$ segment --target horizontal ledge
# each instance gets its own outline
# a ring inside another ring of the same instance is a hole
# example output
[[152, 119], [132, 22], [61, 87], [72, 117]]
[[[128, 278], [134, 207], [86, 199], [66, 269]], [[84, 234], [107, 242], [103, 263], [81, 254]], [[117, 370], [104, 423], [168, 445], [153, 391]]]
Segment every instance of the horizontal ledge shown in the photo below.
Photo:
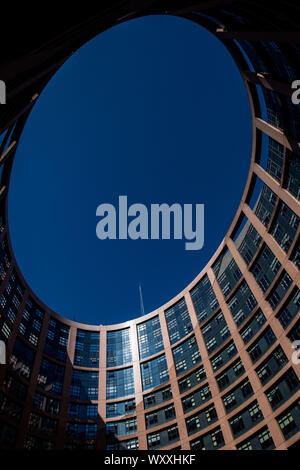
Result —
[[216, 35], [221, 39], [238, 39], [242, 40], [265, 41], [274, 41], [292, 43], [300, 43], [300, 31], [289, 32], [275, 31], [226, 31], [226, 29], [218, 28], [216, 31]]
[[208, 0], [206, 1], [201, 2], [201, 4], [197, 4], [178, 10], [168, 10], [165, 12], [166, 14], [177, 15], [187, 13], [199, 12], [212, 8], [224, 5], [232, 4], [238, 0]]
[[5, 185], [1, 187], [0, 190], [0, 201], [5, 194], [6, 194], [7, 188]]
[[255, 72], [247, 71], [242, 71], [242, 75], [246, 81], [253, 83], [258, 84], [266, 88], [284, 95], [288, 96], [292, 96], [294, 90], [292, 89], [291, 84], [287, 84], [273, 79], [267, 75], [261, 74]]
[[292, 195], [285, 189], [281, 187], [279, 183], [273, 178], [259, 165], [255, 162], [253, 169], [254, 173], [286, 204], [299, 218], [300, 216], [300, 202]]
[[11, 154], [14, 148], [16, 147], [17, 141], [13, 141], [9, 146], [3, 153], [0, 157], [0, 165], [2, 165], [5, 161]]
[[285, 135], [283, 131], [277, 128], [265, 121], [260, 118], [256, 117], [255, 123], [257, 128], [270, 137], [290, 150], [300, 155], [300, 144], [295, 138], [291, 137]]

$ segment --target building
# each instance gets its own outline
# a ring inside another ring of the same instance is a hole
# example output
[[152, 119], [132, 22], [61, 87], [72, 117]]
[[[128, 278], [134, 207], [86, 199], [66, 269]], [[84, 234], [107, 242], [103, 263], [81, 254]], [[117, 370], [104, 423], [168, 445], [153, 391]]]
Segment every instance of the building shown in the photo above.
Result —
[[[16, 30], [16, 15], [7, 18], [8, 32], [4, 32], [7, 46], [2, 55], [0, 74], [7, 87], [7, 104], [0, 109], [0, 132], [5, 134], [0, 147], [1, 180], [0, 225], [0, 339], [6, 343], [8, 364], [0, 367], [0, 447], [16, 449], [88, 448], [105, 449], [286, 449], [300, 447], [300, 364], [292, 360], [293, 342], [300, 339], [300, 250], [299, 246], [300, 190], [300, 106], [292, 102], [292, 82], [300, 78], [300, 6], [295, 2], [265, 0], [261, 2], [243, 0], [173, 1], [134, 0], [109, 2], [103, 7], [72, 7], [68, 14], [52, 12], [44, 16], [28, 11], [17, 26], [21, 43], [12, 40]], [[243, 77], [250, 101], [253, 123], [253, 141], [249, 175], [238, 210], [223, 242], [195, 280], [173, 299], [156, 311], [132, 321], [112, 326], [89, 326], [70, 321], [49, 310], [32, 292], [19, 270], [11, 248], [7, 218], [7, 194], [12, 163], [24, 125], [40, 93], [56, 71], [76, 49], [98, 33], [119, 22], [144, 15], [165, 13], [182, 16], [203, 25], [220, 39], [231, 53]], [[29, 29], [34, 32], [33, 37], [26, 34]]]

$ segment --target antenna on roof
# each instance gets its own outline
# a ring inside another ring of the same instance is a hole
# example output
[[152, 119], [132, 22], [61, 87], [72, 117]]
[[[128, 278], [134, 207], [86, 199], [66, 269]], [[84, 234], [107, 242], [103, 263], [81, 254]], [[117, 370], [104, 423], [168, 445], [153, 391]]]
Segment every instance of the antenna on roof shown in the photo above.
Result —
[[140, 301], [141, 311], [141, 315], [144, 315], [145, 313], [143, 300], [142, 289], [141, 284], [139, 284]]

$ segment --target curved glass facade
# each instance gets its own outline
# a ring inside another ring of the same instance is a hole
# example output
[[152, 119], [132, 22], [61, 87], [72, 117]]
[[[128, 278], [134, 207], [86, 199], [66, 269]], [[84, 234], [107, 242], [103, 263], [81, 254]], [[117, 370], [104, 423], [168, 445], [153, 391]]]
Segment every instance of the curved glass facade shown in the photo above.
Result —
[[[249, 96], [253, 121], [253, 145], [250, 169], [243, 197], [230, 229], [215, 254], [194, 281], [166, 305], [143, 317], [115, 326], [95, 326], [80, 324], [63, 318], [46, 307], [34, 294], [20, 273], [11, 248], [7, 220], [6, 199], [12, 161], [24, 124], [36, 99], [27, 99], [40, 93], [60, 63], [87, 40], [102, 31], [98, 21], [86, 22], [84, 40], [68, 29], [68, 41], [57, 40], [61, 47], [55, 56], [46, 40], [36, 46], [44, 49], [45, 58], [34, 56], [35, 63], [27, 69], [21, 59], [11, 70], [13, 101], [0, 116], [0, 163], [2, 170], [0, 196], [0, 338], [7, 346], [7, 364], [0, 367], [0, 448], [63, 449], [90, 448], [114, 450], [161, 449], [288, 449], [300, 444], [300, 366], [292, 361], [292, 342], [300, 340], [300, 247], [300, 131], [300, 106], [291, 102], [291, 82], [300, 77], [300, 30], [294, 20], [300, 13], [298, 7], [284, 1], [251, 4], [244, 0], [232, 2], [206, 2], [202, 12], [202, 2], [176, 9], [180, 15], [204, 26], [224, 42], [240, 70]], [[122, 9], [116, 4], [112, 12], [114, 25], [127, 9], [126, 16], [154, 13], [149, 1], [131, 12], [131, 4], [125, 2]], [[157, 1], [155, 13], [164, 13], [169, 7]], [[78, 24], [70, 12], [68, 22]]]

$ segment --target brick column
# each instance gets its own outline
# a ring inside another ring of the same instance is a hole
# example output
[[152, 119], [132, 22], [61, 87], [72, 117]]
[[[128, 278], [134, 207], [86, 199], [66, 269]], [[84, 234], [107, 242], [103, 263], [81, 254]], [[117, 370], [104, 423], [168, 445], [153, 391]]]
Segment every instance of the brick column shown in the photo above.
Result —
[[174, 406], [175, 406], [176, 418], [178, 424], [178, 428], [181, 446], [183, 450], [190, 450], [188, 434], [186, 427], [185, 418], [180, 395], [175, 366], [169, 336], [165, 315], [163, 309], [159, 309], [159, 316], [163, 340], [164, 342], [165, 354], [168, 367], [170, 383], [171, 384]]
[[136, 414], [138, 434], [139, 448], [141, 450], [147, 450], [148, 446], [147, 444], [146, 427], [144, 411], [143, 393], [142, 384], [141, 372], [139, 358], [139, 352], [137, 336], [137, 324], [133, 323], [130, 329], [131, 335], [132, 353], [133, 369], [135, 389], [136, 409]]

